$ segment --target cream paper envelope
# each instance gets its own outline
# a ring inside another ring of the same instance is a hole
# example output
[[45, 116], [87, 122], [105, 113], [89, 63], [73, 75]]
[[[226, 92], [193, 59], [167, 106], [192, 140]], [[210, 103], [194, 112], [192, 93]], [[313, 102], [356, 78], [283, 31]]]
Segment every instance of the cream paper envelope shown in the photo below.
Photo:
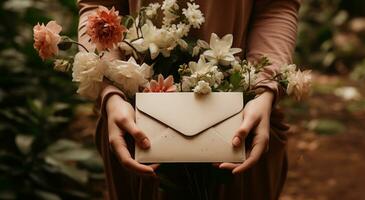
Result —
[[145, 163], [208, 162], [242, 162], [245, 158], [245, 150], [244, 146], [237, 148], [232, 147], [232, 140], [235, 133], [238, 129], [243, 119], [242, 115], [243, 107], [243, 94], [236, 92], [228, 93], [218, 92], [205, 95], [197, 95], [193, 93], [137, 93], [136, 98], [136, 124], [147, 136], [150, 140], [151, 144], [151, 148], [147, 150], [139, 149], [136, 144], [135, 154], [135, 158], [138, 162]]

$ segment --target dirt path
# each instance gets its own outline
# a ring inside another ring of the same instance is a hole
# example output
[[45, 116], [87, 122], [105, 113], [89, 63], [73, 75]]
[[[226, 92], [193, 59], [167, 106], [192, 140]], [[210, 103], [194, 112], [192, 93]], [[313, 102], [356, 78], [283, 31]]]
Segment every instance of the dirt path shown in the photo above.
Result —
[[[313, 96], [308, 103], [307, 112], [291, 112], [291, 124], [296, 124], [292, 128], [288, 149], [290, 164], [287, 182], [281, 199], [284, 200], [349, 200], [360, 200], [365, 199], [365, 106], [363, 97], [356, 100], [346, 101], [333, 94], [333, 89], [344, 86], [342, 85], [349, 82], [346, 80], [342, 80], [332, 77], [320, 76], [314, 81], [323, 88], [323, 83], [326, 83], [329, 91], [315, 91]], [[337, 123], [327, 126], [328, 131], [325, 130], [326, 126], [319, 128], [313, 128], [313, 121], [322, 119], [331, 120], [330, 123]], [[355, 85], [364, 97], [364, 88]], [[330, 129], [339, 124], [343, 126], [336, 128], [340, 130], [336, 133], [335, 129]], [[352, 104], [356, 104], [355, 108]]]

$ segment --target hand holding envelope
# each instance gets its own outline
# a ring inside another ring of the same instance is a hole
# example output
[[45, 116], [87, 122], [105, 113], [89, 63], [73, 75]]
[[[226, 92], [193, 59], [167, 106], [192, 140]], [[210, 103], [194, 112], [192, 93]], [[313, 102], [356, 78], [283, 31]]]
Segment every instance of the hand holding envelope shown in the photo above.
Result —
[[136, 96], [136, 124], [146, 135], [150, 140], [152, 147], [146, 150], [136, 147], [135, 156], [136, 161], [143, 163], [166, 163], [189, 162], [243, 162], [245, 159], [245, 149], [244, 144], [236, 148], [232, 146], [232, 139], [242, 122], [243, 100], [243, 93], [212, 93], [208, 95], [197, 95], [193, 93], [138, 93]]

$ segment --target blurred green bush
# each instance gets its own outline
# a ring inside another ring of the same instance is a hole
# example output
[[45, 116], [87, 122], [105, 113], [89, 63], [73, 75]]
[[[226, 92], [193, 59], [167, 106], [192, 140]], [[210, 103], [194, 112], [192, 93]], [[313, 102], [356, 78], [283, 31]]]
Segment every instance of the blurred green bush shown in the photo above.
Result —
[[57, 20], [66, 29], [62, 32], [75, 38], [77, 31], [77, 9], [74, 0], [60, 0], [56, 1], [40, 0], [9, 0], [0, 2], [0, 17], [2, 21], [0, 27], [0, 123], [0, 199], [89, 199], [101, 197], [101, 191], [91, 185], [90, 178], [103, 176], [103, 172], [101, 162], [94, 147], [83, 144], [63, 138], [66, 128], [74, 116], [75, 107], [84, 102], [75, 95], [75, 87], [71, 81], [70, 75], [54, 71], [50, 62], [43, 62], [33, 48], [33, 38], [32, 27], [38, 22], [47, 22], [52, 19]]
[[352, 72], [352, 77], [356, 79], [360, 79], [365, 77], [365, 50], [364, 46], [365, 42], [365, 1], [359, 0], [304, 0], [300, 12], [300, 20], [298, 34], [298, 39], [296, 53], [296, 62], [301, 65], [308, 66], [327, 73], [333, 73], [348, 74]]

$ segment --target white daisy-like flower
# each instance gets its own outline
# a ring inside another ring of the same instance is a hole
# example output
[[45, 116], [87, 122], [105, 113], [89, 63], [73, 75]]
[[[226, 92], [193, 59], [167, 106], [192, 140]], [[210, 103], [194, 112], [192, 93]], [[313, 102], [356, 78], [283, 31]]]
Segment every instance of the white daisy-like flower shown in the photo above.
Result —
[[242, 51], [240, 48], [231, 48], [233, 43], [233, 36], [232, 34], [228, 34], [226, 35], [221, 39], [214, 33], [211, 34], [210, 43], [210, 50], [203, 51], [203, 55], [207, 58], [207, 60], [215, 64], [220, 64], [224, 66], [227, 66], [231, 64], [235, 59], [234, 54], [238, 53]]
[[199, 8], [200, 6], [194, 3], [187, 3], [188, 8], [186, 9], [187, 8], [182, 9], [182, 12], [185, 17], [186, 17], [189, 22], [189, 24], [193, 26], [195, 28], [200, 28], [201, 24], [203, 24], [205, 20], [205, 19], [202, 12], [201, 12]]

